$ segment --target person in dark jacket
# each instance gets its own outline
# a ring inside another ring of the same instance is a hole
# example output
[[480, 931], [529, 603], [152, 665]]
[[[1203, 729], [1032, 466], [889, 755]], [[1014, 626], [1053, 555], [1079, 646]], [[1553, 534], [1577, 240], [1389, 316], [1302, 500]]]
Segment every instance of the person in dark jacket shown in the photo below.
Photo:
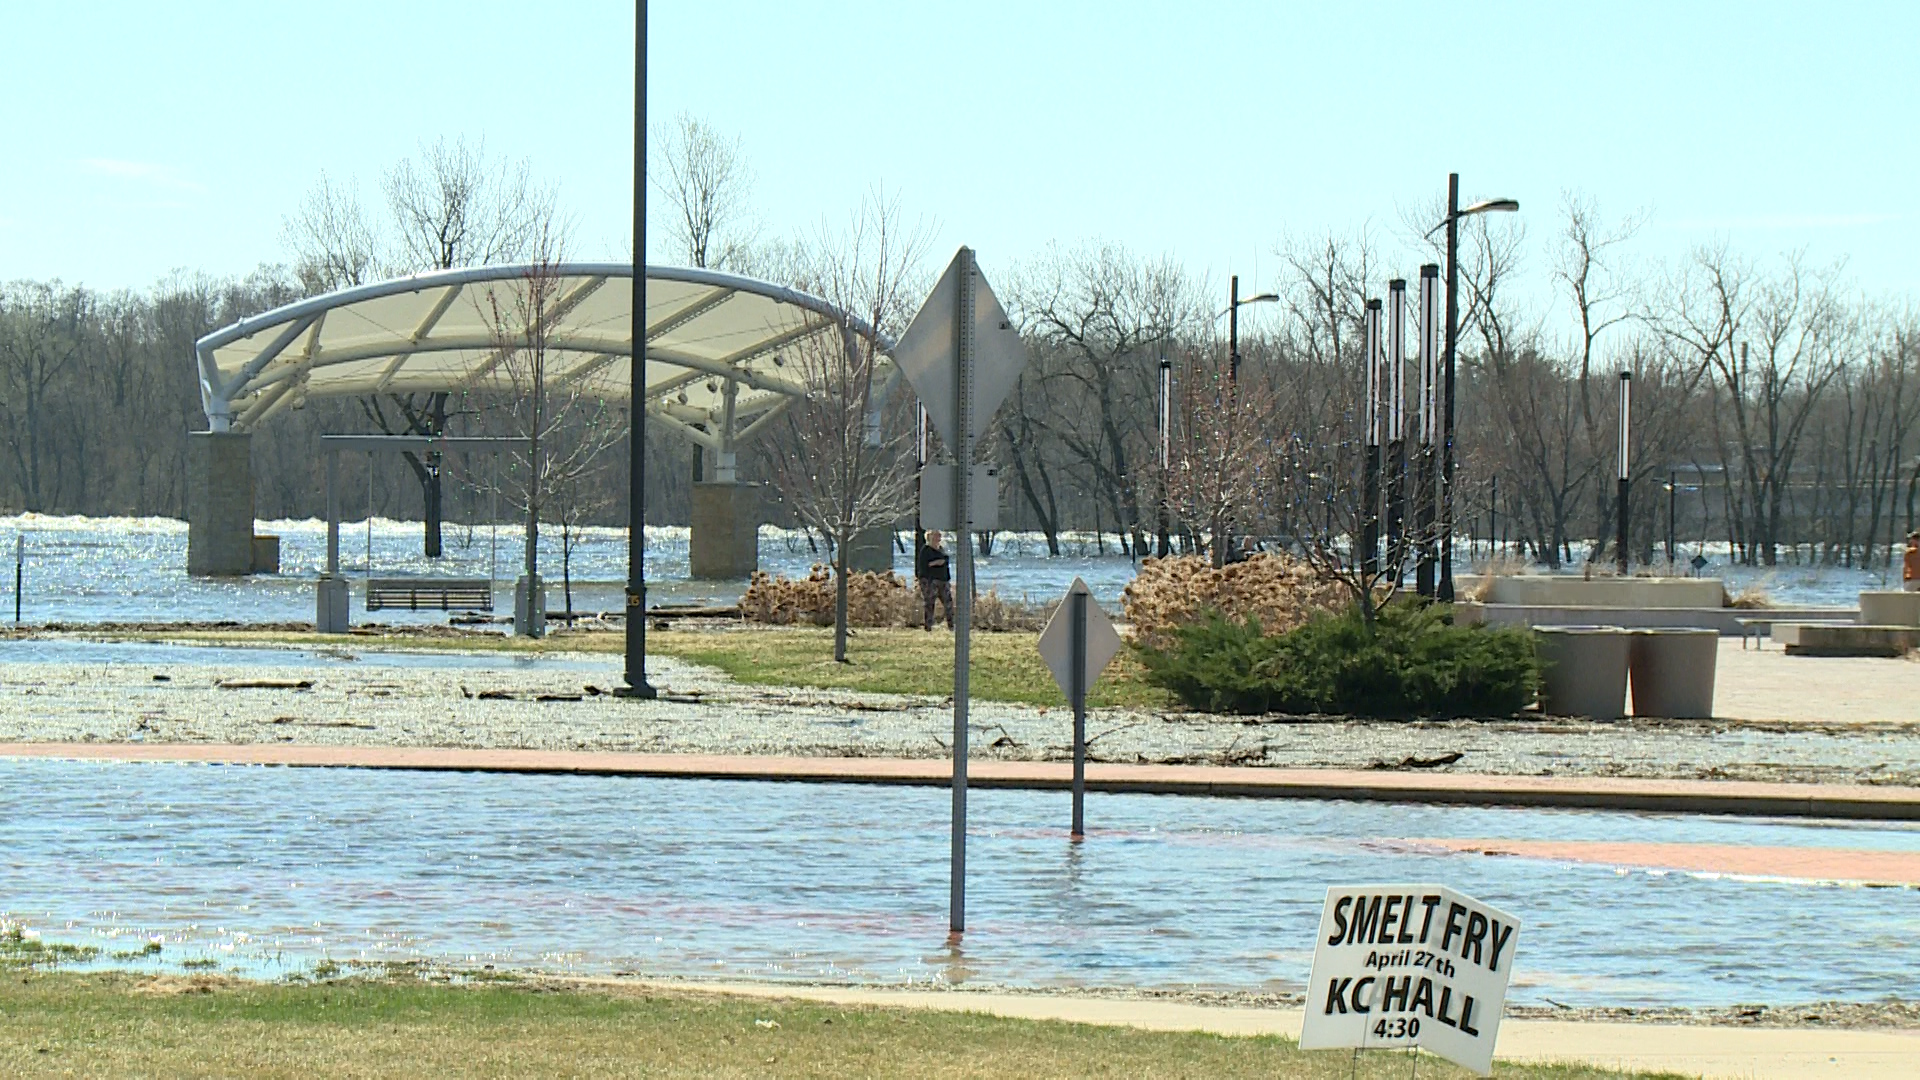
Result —
[[936, 601], [943, 607], [947, 628], [953, 628], [953, 599], [949, 556], [942, 547], [942, 535], [937, 529], [926, 532], [925, 542], [916, 556], [915, 572], [923, 604], [923, 624], [926, 631], [931, 632]]

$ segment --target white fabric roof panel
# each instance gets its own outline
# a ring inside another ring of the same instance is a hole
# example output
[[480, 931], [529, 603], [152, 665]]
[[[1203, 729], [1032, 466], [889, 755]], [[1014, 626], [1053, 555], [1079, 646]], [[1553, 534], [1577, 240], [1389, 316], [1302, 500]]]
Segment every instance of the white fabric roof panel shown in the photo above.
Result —
[[[199, 340], [196, 353], [204, 407], [214, 430], [253, 430], [281, 409], [314, 397], [470, 390], [510, 393], [515, 386], [501, 344], [519, 338], [535, 287], [545, 294], [547, 378], [562, 381], [585, 380], [607, 397], [630, 397], [631, 271], [630, 264], [561, 264], [546, 266], [493, 266], [435, 272], [329, 293], [249, 318]], [[814, 341], [833, 347], [843, 321], [857, 334], [874, 337], [870, 328], [816, 297], [745, 277], [689, 268], [648, 267], [645, 311], [648, 408], [694, 424], [718, 419], [729, 381], [735, 383], [735, 417], [752, 416], [804, 391], [784, 368], [783, 352]], [[882, 352], [893, 343], [877, 337]]]

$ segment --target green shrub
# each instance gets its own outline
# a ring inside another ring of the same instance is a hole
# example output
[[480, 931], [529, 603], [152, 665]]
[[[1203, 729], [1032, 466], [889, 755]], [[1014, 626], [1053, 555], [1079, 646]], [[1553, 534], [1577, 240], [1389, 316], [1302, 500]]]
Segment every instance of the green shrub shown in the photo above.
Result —
[[1213, 613], [1203, 622], [1177, 628], [1166, 647], [1140, 649], [1149, 683], [1166, 688], [1190, 708], [1211, 712], [1242, 713], [1333, 714], [1385, 718], [1505, 717], [1526, 706], [1535, 692], [1539, 674], [1530, 635], [1521, 629], [1454, 626], [1444, 605], [1393, 604], [1381, 612], [1370, 627], [1357, 607], [1336, 615], [1320, 615], [1288, 633], [1267, 636], [1253, 619], [1235, 622]]

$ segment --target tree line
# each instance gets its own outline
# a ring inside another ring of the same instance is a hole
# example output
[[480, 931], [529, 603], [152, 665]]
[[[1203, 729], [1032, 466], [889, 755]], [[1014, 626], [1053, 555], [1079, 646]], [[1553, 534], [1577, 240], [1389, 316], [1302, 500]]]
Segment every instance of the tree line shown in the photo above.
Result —
[[[1707, 544], [1726, 544], [1740, 562], [1867, 566], [1888, 560], [1920, 511], [1920, 321], [1910, 300], [1874, 298], [1841, 271], [1793, 253], [1765, 258], [1720, 241], [1663, 263], [1629, 255], [1640, 218], [1603, 216], [1591, 200], [1569, 194], [1552, 212], [1468, 218], [1461, 228], [1457, 531], [1552, 566], [1612, 558], [1620, 371], [1632, 373], [1632, 556], [1645, 564]], [[1032, 354], [986, 445], [1001, 474], [1003, 528], [1037, 531], [1056, 554], [1078, 533], [1138, 556], [1175, 547], [1216, 551], [1230, 534], [1293, 542], [1353, 534], [1365, 443], [1366, 305], [1393, 277], [1418, 278], [1417, 262], [1443, 259], [1423, 230], [1441, 211], [1422, 206], [1387, 235], [1369, 229], [1285, 238], [1273, 247], [1280, 268], [1255, 286], [1278, 295], [1240, 335], [1238, 372], [1228, 371], [1220, 288], [1170, 257], [1143, 256], [1114, 241], [1054, 245], [1025, 260], [986, 263]], [[323, 179], [288, 216], [285, 251], [243, 278], [177, 273], [147, 289], [104, 292], [53, 280], [0, 285], [0, 510], [56, 514], [181, 516], [185, 506], [186, 433], [204, 428], [191, 348], [197, 338], [236, 320], [315, 293], [418, 269], [528, 259], [536, 237], [565, 236], [557, 190], [534, 180], [529, 166], [443, 140], [383, 176], [384, 213], [363, 211], [354, 188]], [[740, 147], [686, 116], [656, 133], [650, 182], [669, 209], [671, 260], [728, 269], [819, 292], [896, 335], [930, 282], [924, 227], [900, 221], [897, 201], [879, 199], [845, 224], [786, 239], [762, 240]], [[872, 380], [871, 356], [821, 374], [887, 400], [799, 407], [782, 430], [740, 455], [741, 478], [770, 482], [774, 520], [806, 527], [832, 548], [852, 519], [909, 518], [914, 415], [904, 385]], [[445, 395], [312, 402], [275, 418], [253, 440], [258, 515], [314, 517], [325, 512], [320, 432], [486, 432], [490, 405]], [[485, 510], [475, 464], [444, 497], [429, 461], [348, 459], [345, 483], [383, 516], [475, 521]], [[686, 522], [699, 450], [656, 429], [649, 437], [649, 520]], [[596, 457], [573, 522], [626, 520], [626, 454]], [[1529, 223], [1553, 230], [1541, 266], [1523, 259]], [[794, 451], [831, 430], [837, 451], [808, 457]], [[854, 460], [891, 478], [865, 487], [849, 479]], [[838, 480], [803, 475], [806, 460], [838, 464]], [[581, 423], [625, 424], [624, 414], [599, 410]], [[871, 251], [875, 234], [904, 238], [885, 252]], [[1418, 386], [1418, 359], [1409, 358], [1408, 395]]]

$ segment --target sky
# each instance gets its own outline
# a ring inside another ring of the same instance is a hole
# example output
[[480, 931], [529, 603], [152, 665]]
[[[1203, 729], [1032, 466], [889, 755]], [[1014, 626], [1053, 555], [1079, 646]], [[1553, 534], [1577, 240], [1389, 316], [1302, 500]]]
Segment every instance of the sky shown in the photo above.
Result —
[[[1370, 228], [1414, 278], [1420, 258], [1397, 246], [1404, 216], [1443, 199], [1448, 172], [1460, 171], [1464, 198], [1517, 197], [1528, 234], [1525, 270], [1544, 275], [1567, 191], [1592, 199], [1606, 218], [1646, 217], [1626, 255], [1649, 264], [1682, 260], [1694, 246], [1721, 241], [1763, 262], [1799, 250], [1816, 266], [1842, 261], [1856, 286], [1873, 297], [1920, 297], [1920, 95], [1910, 82], [1920, 3], [1333, 3], [821, 2], [653, 1], [649, 16], [648, 115], [656, 123], [686, 112], [742, 144], [763, 235], [783, 236], [841, 223], [878, 187], [933, 229], [931, 270], [969, 243], [991, 280], [1053, 245], [1115, 242], [1142, 256], [1170, 256], [1220, 290], [1239, 273], [1244, 293], [1273, 286], [1283, 239]], [[546, 4], [429, 1], [130, 4], [12, 0], [0, 77], [8, 152], [0, 161], [0, 280], [57, 278], [103, 288], [145, 288], [176, 270], [228, 275], [287, 259], [282, 223], [324, 171], [378, 207], [378, 176], [427, 140], [465, 137], [558, 183], [577, 257], [625, 259], [631, 247], [633, 5], [585, 0]]]

